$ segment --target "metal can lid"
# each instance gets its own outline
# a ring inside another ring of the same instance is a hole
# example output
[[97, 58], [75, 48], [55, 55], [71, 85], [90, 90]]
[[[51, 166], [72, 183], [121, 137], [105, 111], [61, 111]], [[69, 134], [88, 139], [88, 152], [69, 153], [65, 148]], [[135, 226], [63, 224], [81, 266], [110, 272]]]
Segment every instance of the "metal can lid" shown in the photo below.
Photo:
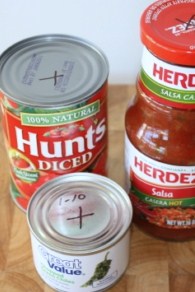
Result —
[[195, 7], [195, 0], [177, 0], [173, 1], [169, 0], [160, 0], [162, 1], [157, 1], [150, 5], [143, 13], [141, 19], [141, 38], [144, 45], [155, 55], [159, 58], [168, 62], [180, 65], [193, 66], [195, 65], [195, 47], [194, 43], [195, 23], [195, 17], [194, 13]]
[[99, 89], [104, 84], [108, 77], [108, 62], [106, 57], [102, 51], [93, 44], [82, 39], [71, 36], [54, 34], [55, 35], [42, 35], [28, 38], [15, 44], [6, 50], [0, 57], [0, 87], [3, 92], [15, 101], [26, 105], [42, 107], [60, 107], [85, 101]]
[[130, 225], [132, 218], [132, 206], [129, 198], [126, 192], [116, 183], [110, 179], [96, 174], [88, 173], [79, 173], [79, 172], [61, 176], [49, 181], [44, 185], [40, 187], [31, 199], [29, 204], [27, 213], [28, 221], [32, 234], [43, 244], [51, 249], [68, 254], [85, 254], [98, 251], [112, 245], [120, 239], [127, 231]]

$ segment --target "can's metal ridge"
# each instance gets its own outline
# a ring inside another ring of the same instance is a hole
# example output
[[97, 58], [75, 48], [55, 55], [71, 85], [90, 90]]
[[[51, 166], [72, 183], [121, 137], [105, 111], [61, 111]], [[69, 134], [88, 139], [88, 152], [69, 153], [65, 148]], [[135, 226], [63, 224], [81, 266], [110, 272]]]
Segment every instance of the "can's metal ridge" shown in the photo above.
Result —
[[[67, 254], [80, 254], [78, 255], [93, 253], [103, 250], [117, 243], [127, 232], [131, 223], [132, 217], [132, 207], [128, 196], [122, 187], [110, 179], [100, 175], [89, 173], [71, 173], [73, 174], [64, 175], [54, 179], [41, 186], [31, 199], [28, 207], [27, 216], [28, 223], [32, 234], [43, 244], [49, 248]], [[67, 221], [63, 221], [75, 217], [79, 208], [83, 208], [83, 212], [84, 216], [93, 215], [87, 220], [85, 216], [83, 229], [77, 233], [75, 230], [78, 226], [76, 222], [72, 225]], [[86, 201], [76, 202], [79, 191], [82, 196], [86, 196]], [[67, 205], [59, 208], [58, 203], [63, 198]], [[71, 203], [74, 199], [75, 204]]]
[[[51, 107], [60, 108], [71, 104], [75, 104], [79, 101], [85, 101], [95, 94], [107, 82], [109, 71], [109, 65], [107, 57], [101, 49], [90, 41], [75, 36], [59, 34], [45, 34], [27, 38], [16, 43], [5, 50], [0, 57], [0, 74], [1, 72], [0, 85], [1, 91], [8, 97], [14, 101], [19, 102], [24, 105], [31, 105], [39, 107]], [[55, 73], [46, 71], [49, 67], [44, 64], [53, 63], [49, 66], [59, 71], [68, 69], [63, 67], [63, 63], [66, 58], [69, 63], [72, 59], [77, 58], [76, 68], [73, 69], [72, 74], [70, 71], [71, 82], [66, 80], [64, 84], [65, 88], [55, 89], [44, 82], [38, 83], [37, 79], [39, 74], [39, 68], [34, 69], [29, 73], [28, 71], [32, 64], [32, 56], [37, 53], [42, 54], [41, 61], [37, 59], [33, 62], [36, 68], [36, 62], [40, 62], [41, 73], [46, 75], [44, 79], [53, 79], [48, 77]], [[46, 48], [51, 50], [51, 46], [56, 49], [56, 56], [52, 59], [48, 54], [52, 52], [46, 50]], [[69, 45], [74, 46], [67, 52], [67, 56], [62, 53], [62, 48], [66, 51]], [[28, 73], [29, 75], [24, 82], [22, 78]], [[44, 66], [48, 67], [43, 70]], [[29, 84], [32, 79], [33, 83]]]

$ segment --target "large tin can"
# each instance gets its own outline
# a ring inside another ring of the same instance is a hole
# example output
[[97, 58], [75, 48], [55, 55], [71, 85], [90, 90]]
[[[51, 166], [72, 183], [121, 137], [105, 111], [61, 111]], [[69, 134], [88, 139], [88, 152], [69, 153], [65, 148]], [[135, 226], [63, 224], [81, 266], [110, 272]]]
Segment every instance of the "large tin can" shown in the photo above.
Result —
[[43, 35], [29, 38], [17, 43], [5, 51], [0, 58], [0, 70], [1, 104], [3, 116], [2, 120], [11, 168], [11, 193], [14, 201], [25, 211], [29, 199], [37, 188], [45, 182], [58, 175], [80, 171], [94, 172], [106, 176], [107, 148], [107, 89], [108, 63], [104, 53], [92, 44], [84, 40], [70, 36], [60, 35]]
[[130, 227], [132, 215], [132, 208], [131, 203], [127, 194], [119, 185], [106, 177], [95, 174], [82, 172], [69, 174], [53, 179], [40, 187], [31, 199], [29, 205], [27, 213], [28, 222], [30, 229], [34, 262], [37, 271], [41, 278], [50, 286], [58, 291], [82, 292], [102, 291], [113, 285], [124, 273], [128, 265], [129, 257], [129, 253]]

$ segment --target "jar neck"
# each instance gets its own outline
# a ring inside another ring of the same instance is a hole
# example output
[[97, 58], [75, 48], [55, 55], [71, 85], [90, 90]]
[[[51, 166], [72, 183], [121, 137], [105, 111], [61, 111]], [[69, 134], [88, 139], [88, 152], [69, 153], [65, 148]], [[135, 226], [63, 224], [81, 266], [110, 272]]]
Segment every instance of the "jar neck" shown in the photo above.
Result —
[[137, 92], [135, 100], [135, 107], [144, 115], [152, 117], [153, 120], [157, 117], [168, 122], [173, 121], [179, 117], [179, 119], [183, 120], [188, 121], [191, 126], [195, 121], [195, 109], [183, 109], [171, 106], [166, 105], [161, 102], [155, 101], [157, 100], [150, 96], [152, 95], [147, 95], [144, 89], [143, 91], [139, 84], [138, 82], [137, 85]]
[[[137, 85], [136, 83], [137, 93], [136, 99], [137, 101], [137, 105], [143, 109], [145, 109], [147, 106], [147, 110], [150, 110], [160, 112], [165, 114], [169, 114], [171, 109], [173, 108], [162, 103], [157, 101], [156, 99], [151, 96], [150, 91], [149, 93], [143, 88], [140, 80], [138, 75]], [[139, 105], [140, 102], [141, 105]]]
[[139, 76], [138, 81], [142, 90], [146, 92], [146, 94], [154, 98], [158, 102], [168, 106], [180, 108], [185, 109], [195, 109], [195, 68], [182, 66], [177, 65], [168, 63], [155, 57], [151, 52], [144, 48], [142, 59], [142, 65]]

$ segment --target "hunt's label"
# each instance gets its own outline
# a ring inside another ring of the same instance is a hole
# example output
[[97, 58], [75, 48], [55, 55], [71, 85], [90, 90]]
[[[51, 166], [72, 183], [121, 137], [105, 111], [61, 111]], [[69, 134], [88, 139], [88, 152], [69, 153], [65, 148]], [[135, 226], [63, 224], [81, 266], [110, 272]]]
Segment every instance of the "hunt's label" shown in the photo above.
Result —
[[102, 175], [106, 175], [107, 148], [107, 115], [106, 92], [106, 86], [103, 86], [99, 92], [90, 99], [86, 101], [71, 107], [59, 109], [45, 109], [28, 107], [14, 102], [6, 96], [2, 96], [2, 108], [3, 116], [2, 120], [7, 148], [10, 161], [11, 173], [11, 190], [13, 198], [20, 207], [25, 210], [29, 199], [37, 188], [47, 181], [58, 175], [81, 171], [95, 172]]

